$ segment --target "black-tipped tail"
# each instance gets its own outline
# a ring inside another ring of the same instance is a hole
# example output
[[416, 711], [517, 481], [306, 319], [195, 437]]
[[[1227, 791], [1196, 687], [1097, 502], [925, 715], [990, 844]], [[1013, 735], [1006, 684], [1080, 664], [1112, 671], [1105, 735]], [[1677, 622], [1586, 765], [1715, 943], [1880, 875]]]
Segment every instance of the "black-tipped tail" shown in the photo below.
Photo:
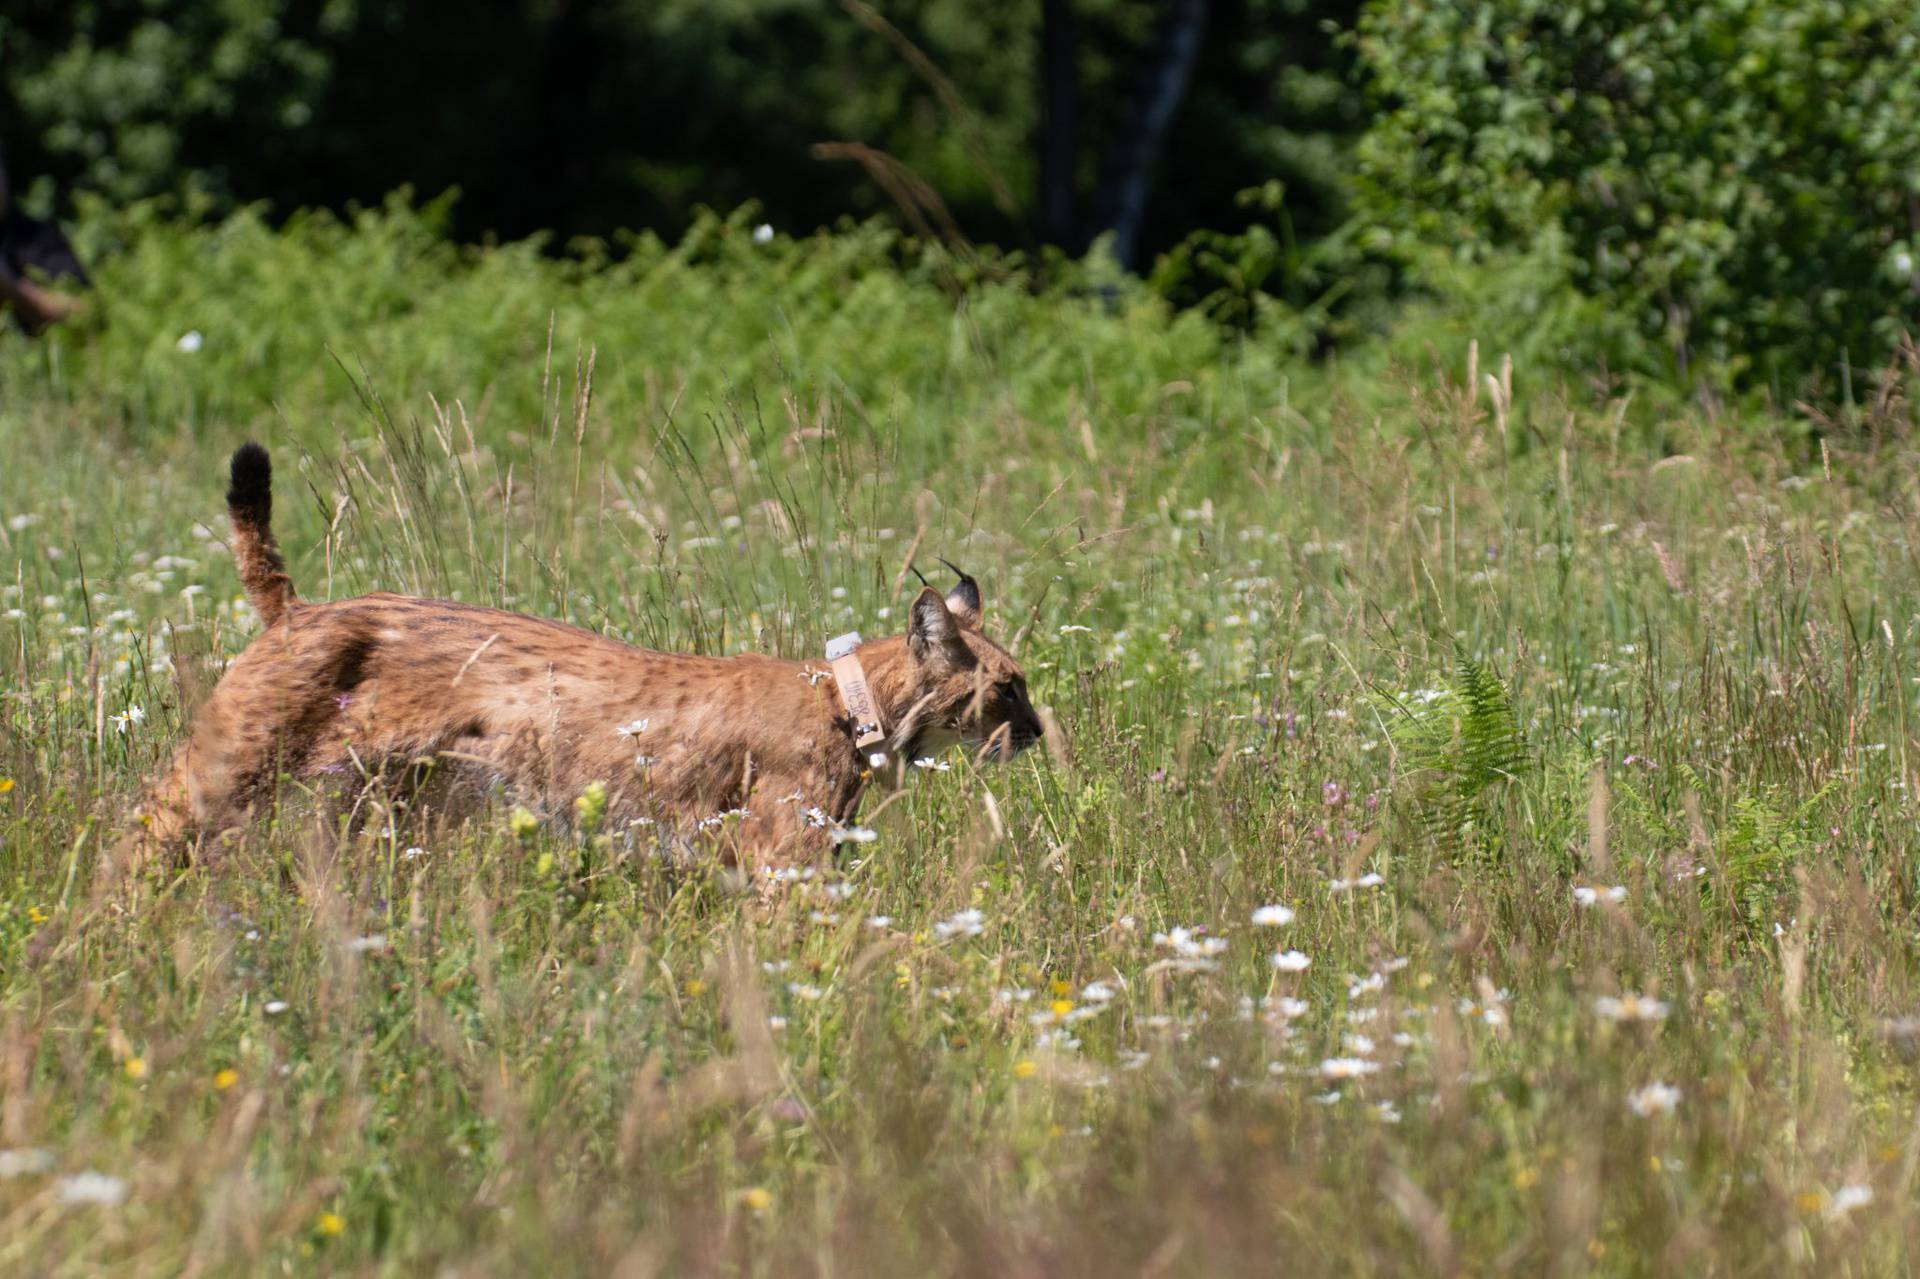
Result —
[[265, 625], [272, 626], [285, 612], [296, 595], [271, 529], [271, 462], [266, 448], [249, 441], [236, 450], [230, 461], [230, 483], [227, 498], [233, 534], [233, 553], [245, 593]]
[[245, 511], [257, 518], [260, 524], [266, 525], [271, 519], [271, 486], [272, 468], [268, 451], [256, 442], [248, 441], [236, 450], [230, 461], [230, 484], [226, 499], [231, 512]]

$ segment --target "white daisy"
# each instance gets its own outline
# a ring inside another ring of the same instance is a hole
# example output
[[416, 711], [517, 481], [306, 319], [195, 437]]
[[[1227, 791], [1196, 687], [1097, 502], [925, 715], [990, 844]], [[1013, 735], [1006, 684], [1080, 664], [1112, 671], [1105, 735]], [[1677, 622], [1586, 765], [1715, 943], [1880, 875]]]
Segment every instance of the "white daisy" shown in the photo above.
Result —
[[1605, 1019], [1618, 1022], [1639, 1021], [1661, 1021], [1669, 1015], [1670, 1007], [1668, 1003], [1644, 995], [1629, 993], [1618, 997], [1600, 996], [1594, 1000], [1595, 1012]]
[[1349, 999], [1356, 999], [1381, 992], [1387, 983], [1385, 973], [1375, 972], [1364, 978], [1353, 978], [1349, 990]]
[[1359, 1058], [1346, 1057], [1324, 1059], [1318, 1066], [1319, 1073], [1325, 1078], [1339, 1080], [1356, 1078], [1376, 1073], [1380, 1068], [1378, 1063]]
[[933, 925], [933, 931], [938, 940], [945, 941], [960, 937], [978, 936], [984, 931], [984, 915], [979, 909], [965, 909]]
[[1201, 928], [1176, 927], [1168, 932], [1153, 934], [1153, 940], [1156, 945], [1165, 946], [1184, 958], [1193, 959], [1210, 959], [1224, 953], [1228, 945], [1224, 938], [1206, 936]]
[[1683, 1096], [1678, 1088], [1663, 1082], [1653, 1082], [1628, 1094], [1627, 1103], [1637, 1116], [1650, 1117], [1662, 1113], [1672, 1113]]
[[120, 1178], [89, 1170], [61, 1179], [58, 1183], [59, 1197], [62, 1203], [108, 1207], [117, 1207], [126, 1200], [128, 1192], [127, 1183]]
[[51, 1171], [56, 1162], [51, 1151], [36, 1148], [0, 1149], [0, 1179], [9, 1179], [23, 1175], [40, 1174]]
[[1874, 1198], [1874, 1189], [1869, 1185], [1856, 1183], [1843, 1186], [1834, 1193], [1825, 1210], [1826, 1218], [1836, 1219], [1872, 1202]]

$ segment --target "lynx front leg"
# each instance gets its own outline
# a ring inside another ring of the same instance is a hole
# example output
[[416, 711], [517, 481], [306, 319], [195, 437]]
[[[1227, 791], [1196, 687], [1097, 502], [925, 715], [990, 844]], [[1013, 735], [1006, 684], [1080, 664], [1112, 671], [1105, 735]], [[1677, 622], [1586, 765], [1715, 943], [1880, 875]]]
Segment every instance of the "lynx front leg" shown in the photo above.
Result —
[[239, 815], [236, 796], [266, 770], [264, 752], [258, 768], [251, 768], [227, 752], [210, 752], [201, 745], [197, 738], [179, 747], [168, 767], [148, 785], [146, 794], [136, 810], [136, 828], [132, 833], [135, 869], [150, 864], [155, 857], [165, 857], [181, 865], [190, 860], [191, 847], [200, 836], [217, 833]]
[[762, 893], [777, 883], [777, 872], [809, 866], [821, 867], [830, 863], [833, 847], [830, 822], [818, 808], [808, 806], [803, 800], [781, 800], [773, 797], [795, 795], [794, 788], [778, 786], [771, 778], [763, 780], [750, 806], [750, 814], [741, 828], [741, 845]]
[[196, 829], [189, 789], [191, 772], [190, 743], [177, 748], [167, 768], [149, 782], [134, 812], [134, 826], [117, 843], [114, 859], [121, 873], [139, 875], [161, 857], [184, 862], [186, 846]]
[[120, 844], [120, 858], [126, 871], [138, 874], [158, 862], [179, 870], [194, 860], [195, 844], [234, 823], [241, 815], [240, 795], [255, 788], [269, 768], [271, 751], [262, 750], [237, 757], [231, 750], [210, 750], [197, 730], [192, 738], [177, 749], [167, 768], [147, 784], [144, 796], [135, 810], [135, 826]]

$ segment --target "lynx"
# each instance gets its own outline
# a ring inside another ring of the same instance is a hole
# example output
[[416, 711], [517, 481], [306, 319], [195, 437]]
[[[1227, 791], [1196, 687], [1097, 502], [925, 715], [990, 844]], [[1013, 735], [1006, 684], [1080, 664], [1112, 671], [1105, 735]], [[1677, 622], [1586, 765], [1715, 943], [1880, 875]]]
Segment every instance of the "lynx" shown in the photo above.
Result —
[[383, 593], [324, 603], [298, 598], [271, 529], [271, 469], [267, 450], [249, 442], [231, 457], [228, 503], [239, 578], [265, 628], [224, 672], [168, 768], [150, 784], [141, 816], [147, 842], [184, 853], [197, 839], [241, 824], [282, 776], [363, 786], [367, 779], [447, 769], [503, 790], [540, 813], [563, 816], [593, 782], [605, 787], [604, 827], [682, 841], [720, 814], [731, 815], [732, 849], [772, 865], [817, 857], [847, 834], [875, 774], [961, 744], [990, 759], [1011, 757], [1043, 736], [1023, 671], [1011, 653], [983, 633], [980, 587], [965, 573], [947, 595], [924, 587], [910, 605], [906, 633], [858, 644], [850, 661], [793, 661], [757, 655], [714, 657], [645, 650], [556, 621], [453, 602]]

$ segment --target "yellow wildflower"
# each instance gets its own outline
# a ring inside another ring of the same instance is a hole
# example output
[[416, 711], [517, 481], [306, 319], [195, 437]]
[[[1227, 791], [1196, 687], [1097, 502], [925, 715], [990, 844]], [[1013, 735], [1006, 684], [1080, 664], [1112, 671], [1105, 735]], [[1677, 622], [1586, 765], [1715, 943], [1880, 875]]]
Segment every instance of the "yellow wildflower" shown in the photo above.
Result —
[[332, 1211], [326, 1211], [321, 1213], [316, 1222], [316, 1228], [320, 1234], [330, 1237], [336, 1237], [344, 1233], [346, 1222], [342, 1216]]
[[123, 1066], [124, 1073], [131, 1079], [138, 1080], [144, 1078], [147, 1073], [147, 1064], [143, 1057], [135, 1056], [127, 1059]]
[[1030, 1059], [1023, 1059], [1014, 1065], [1013, 1072], [1016, 1078], [1024, 1080], [1033, 1078], [1038, 1072], [1038, 1065]]
[[741, 1201], [746, 1207], [757, 1213], [766, 1211], [771, 1207], [773, 1200], [771, 1193], [762, 1187], [752, 1187], [741, 1193]]
[[224, 1091], [231, 1088], [238, 1082], [239, 1074], [234, 1068], [224, 1068], [216, 1073], [213, 1079], [213, 1086], [218, 1091]]
[[596, 780], [587, 785], [575, 802], [578, 825], [584, 831], [590, 834], [597, 829], [606, 811], [608, 800], [606, 783]]

